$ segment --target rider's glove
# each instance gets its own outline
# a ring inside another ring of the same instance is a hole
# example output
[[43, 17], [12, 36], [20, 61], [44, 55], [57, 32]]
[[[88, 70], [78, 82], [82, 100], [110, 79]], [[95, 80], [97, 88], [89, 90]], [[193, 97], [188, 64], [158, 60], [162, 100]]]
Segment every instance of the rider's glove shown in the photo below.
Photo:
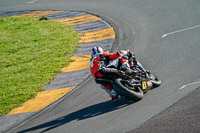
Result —
[[133, 61], [137, 59], [134, 57], [135, 53], [131, 52], [133, 51], [127, 50], [127, 55], [129, 59], [129, 61], [132, 60]]
[[129, 61], [130, 67], [131, 67], [137, 64], [137, 61], [133, 53], [129, 55]]
[[127, 50], [127, 55], [128, 57], [136, 55], [135, 54], [135, 53], [129, 50]]

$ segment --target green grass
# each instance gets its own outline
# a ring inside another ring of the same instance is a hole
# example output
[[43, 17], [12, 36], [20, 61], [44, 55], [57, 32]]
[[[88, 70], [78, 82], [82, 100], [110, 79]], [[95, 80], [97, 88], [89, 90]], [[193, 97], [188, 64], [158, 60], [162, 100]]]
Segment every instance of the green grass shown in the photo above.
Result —
[[57, 74], [61, 72], [61, 69], [69, 64], [70, 58], [76, 50], [79, 38], [76, 31], [69, 26], [62, 24], [58, 22], [46, 20], [40, 21], [36, 18], [20, 17], [19, 18], [15, 17], [1, 18], [0, 16], [0, 116], [5, 115], [14, 108], [19, 107], [23, 103], [29, 99], [34, 97], [38, 91], [42, 91], [44, 86], [50, 83], [50, 82]]

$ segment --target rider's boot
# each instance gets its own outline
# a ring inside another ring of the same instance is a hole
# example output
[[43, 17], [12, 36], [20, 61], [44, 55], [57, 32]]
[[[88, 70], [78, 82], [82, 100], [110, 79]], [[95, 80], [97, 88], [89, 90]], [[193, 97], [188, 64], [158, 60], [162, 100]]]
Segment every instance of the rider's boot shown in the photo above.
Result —
[[112, 89], [110, 93], [110, 96], [112, 100], [114, 100], [118, 98], [119, 96], [117, 92]]

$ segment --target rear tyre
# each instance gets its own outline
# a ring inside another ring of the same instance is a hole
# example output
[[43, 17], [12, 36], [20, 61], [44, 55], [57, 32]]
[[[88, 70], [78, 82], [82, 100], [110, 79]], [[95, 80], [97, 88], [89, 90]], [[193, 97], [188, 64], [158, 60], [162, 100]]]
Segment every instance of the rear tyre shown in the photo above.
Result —
[[113, 84], [113, 87], [116, 92], [120, 95], [132, 100], [137, 101], [138, 101], [142, 99], [144, 94], [143, 93], [142, 89], [139, 87], [134, 88], [128, 85], [127, 82], [129, 81], [127, 81], [119, 78], [115, 80]]

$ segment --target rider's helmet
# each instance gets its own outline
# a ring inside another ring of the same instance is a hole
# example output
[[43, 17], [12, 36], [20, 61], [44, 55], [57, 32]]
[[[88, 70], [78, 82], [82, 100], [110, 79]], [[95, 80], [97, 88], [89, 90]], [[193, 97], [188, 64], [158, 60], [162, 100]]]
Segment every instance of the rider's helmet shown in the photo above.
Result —
[[103, 54], [104, 52], [102, 48], [98, 46], [93, 48], [92, 47], [91, 54], [92, 58], [94, 56], [98, 56], [99, 54]]

